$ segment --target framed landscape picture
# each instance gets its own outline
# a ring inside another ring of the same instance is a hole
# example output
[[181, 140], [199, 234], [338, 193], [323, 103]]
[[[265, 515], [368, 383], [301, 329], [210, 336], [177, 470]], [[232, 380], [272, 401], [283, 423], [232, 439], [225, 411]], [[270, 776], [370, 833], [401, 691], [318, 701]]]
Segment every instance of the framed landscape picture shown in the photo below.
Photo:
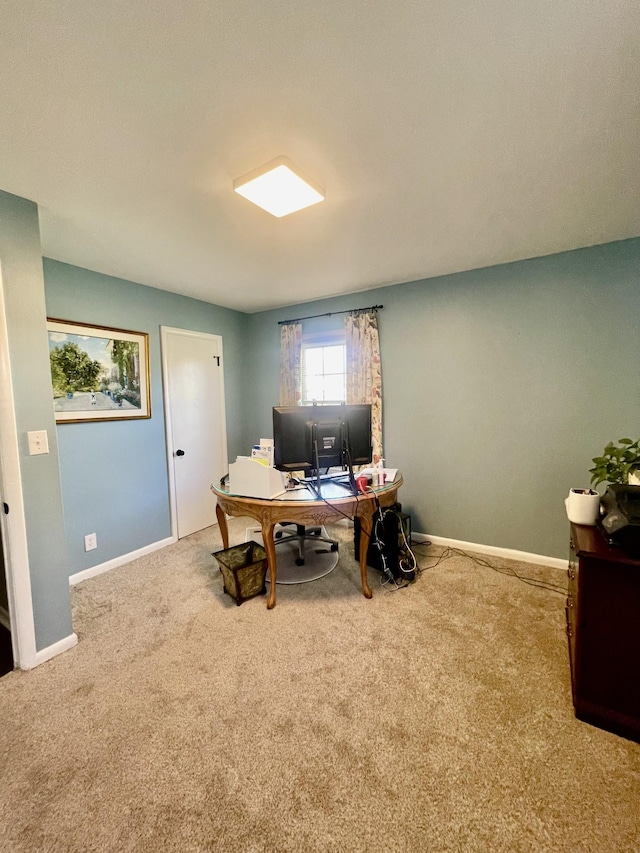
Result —
[[135, 419], [151, 417], [150, 403], [148, 334], [48, 318], [47, 323], [50, 363], [56, 423]]

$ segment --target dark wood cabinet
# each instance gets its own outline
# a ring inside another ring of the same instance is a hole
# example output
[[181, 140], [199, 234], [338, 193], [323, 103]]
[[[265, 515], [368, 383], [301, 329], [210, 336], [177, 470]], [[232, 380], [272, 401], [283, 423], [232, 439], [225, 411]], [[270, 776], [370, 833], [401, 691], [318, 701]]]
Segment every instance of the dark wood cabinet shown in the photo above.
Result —
[[569, 582], [566, 612], [573, 701], [576, 716], [584, 721], [640, 742], [640, 560], [609, 544], [598, 526], [589, 527], [572, 524], [569, 569]]

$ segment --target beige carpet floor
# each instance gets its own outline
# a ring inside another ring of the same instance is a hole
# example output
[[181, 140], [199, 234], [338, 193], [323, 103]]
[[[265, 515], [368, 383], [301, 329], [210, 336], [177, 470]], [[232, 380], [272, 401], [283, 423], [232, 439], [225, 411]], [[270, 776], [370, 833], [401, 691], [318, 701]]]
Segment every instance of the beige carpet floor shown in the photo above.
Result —
[[[533, 587], [457, 555], [426, 571], [407, 589], [386, 593], [372, 570], [373, 600], [363, 598], [346, 527], [329, 528], [343, 540], [340, 563], [331, 574], [310, 584], [278, 587], [278, 606], [267, 612], [263, 596], [238, 606], [222, 592], [222, 579], [210, 553], [222, 547], [215, 527], [75, 587], [72, 591], [77, 647], [30, 672], [14, 672], [0, 679], [0, 849], [3, 853], [113, 851], [225, 851], [550, 851], [602, 853], [640, 851], [640, 745], [575, 720], [572, 710], [562, 596]], [[562, 572], [519, 564], [517, 570], [562, 582]], [[243, 541], [247, 519], [229, 523], [233, 544]]]

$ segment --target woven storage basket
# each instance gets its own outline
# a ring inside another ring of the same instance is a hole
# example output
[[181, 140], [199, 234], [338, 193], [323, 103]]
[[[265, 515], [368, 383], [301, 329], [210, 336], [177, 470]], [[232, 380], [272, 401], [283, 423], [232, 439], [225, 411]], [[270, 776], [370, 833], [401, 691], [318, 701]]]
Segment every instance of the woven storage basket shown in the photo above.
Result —
[[266, 552], [263, 546], [253, 540], [237, 546], [216, 552], [212, 554], [216, 559], [223, 577], [224, 585], [224, 591], [234, 598], [238, 606], [244, 601], [257, 595], [266, 593], [266, 581], [267, 563]]

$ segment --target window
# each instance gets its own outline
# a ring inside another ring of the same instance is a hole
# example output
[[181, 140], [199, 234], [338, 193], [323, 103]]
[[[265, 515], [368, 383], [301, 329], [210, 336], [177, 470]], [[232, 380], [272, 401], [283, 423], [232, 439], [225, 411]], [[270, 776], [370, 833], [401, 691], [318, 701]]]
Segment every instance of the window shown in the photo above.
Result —
[[346, 402], [346, 342], [343, 334], [328, 336], [303, 338], [301, 372], [302, 376], [301, 401], [303, 405], [315, 402], [319, 404], [333, 404]]

